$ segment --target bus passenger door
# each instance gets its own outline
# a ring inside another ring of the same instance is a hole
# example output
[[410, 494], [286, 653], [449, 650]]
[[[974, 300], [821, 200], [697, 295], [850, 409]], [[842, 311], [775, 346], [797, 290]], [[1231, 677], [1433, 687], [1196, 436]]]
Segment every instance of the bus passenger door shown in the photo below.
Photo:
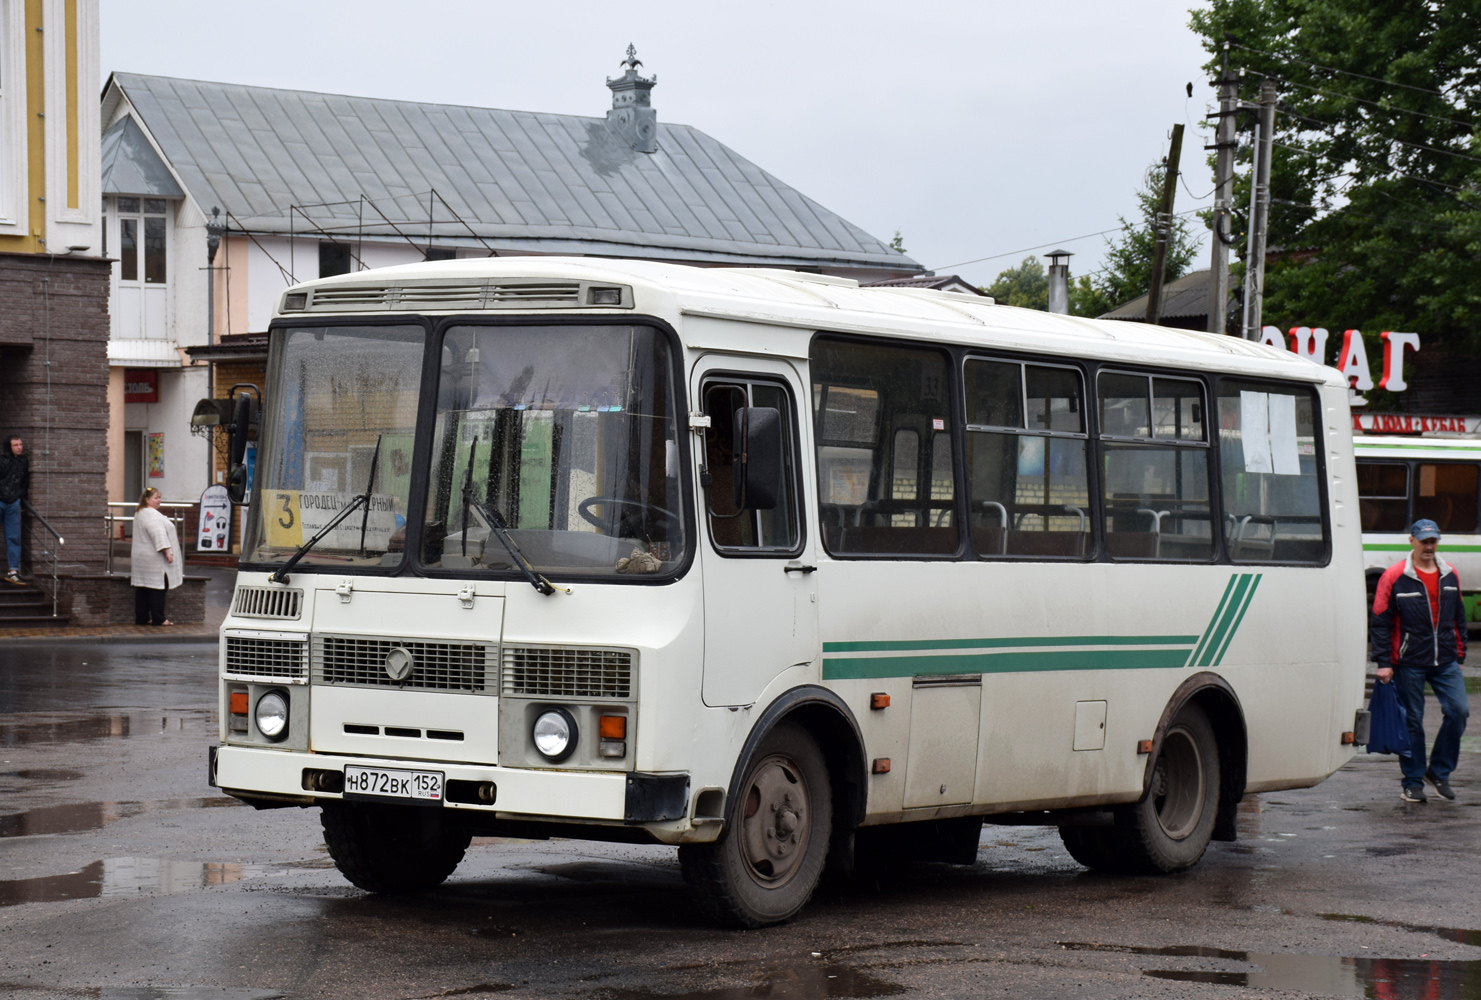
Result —
[[[702, 696], [706, 705], [748, 705], [756, 701], [767, 684], [788, 667], [815, 662], [819, 654], [816, 597], [813, 572], [815, 544], [804, 529], [798, 405], [806, 397], [795, 369], [783, 362], [712, 358], [698, 370], [692, 396], [710, 421], [700, 445], [702, 518], [705, 540], [701, 550], [704, 578], [705, 653]], [[782, 482], [774, 505], [749, 504], [753, 497], [737, 498], [736, 422], [746, 408], [776, 409], [782, 437]]]

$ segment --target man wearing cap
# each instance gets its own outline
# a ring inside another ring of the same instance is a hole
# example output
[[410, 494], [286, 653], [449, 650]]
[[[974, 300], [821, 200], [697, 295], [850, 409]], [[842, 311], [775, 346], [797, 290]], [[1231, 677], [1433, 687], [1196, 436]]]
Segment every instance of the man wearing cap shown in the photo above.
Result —
[[[1381, 664], [1377, 672], [1378, 683], [1396, 682], [1398, 701], [1407, 714], [1411, 753], [1401, 758], [1403, 802], [1427, 802], [1423, 784], [1427, 779], [1446, 800], [1456, 798], [1448, 779], [1458, 761], [1460, 741], [1468, 716], [1468, 703], [1460, 667], [1465, 655], [1466, 623], [1459, 579], [1454, 569], [1436, 554], [1441, 534], [1435, 521], [1420, 518], [1410, 526], [1411, 555], [1386, 570], [1378, 582], [1369, 631], [1373, 657]], [[1424, 685], [1428, 681], [1441, 706], [1443, 721], [1427, 762], [1423, 721]]]

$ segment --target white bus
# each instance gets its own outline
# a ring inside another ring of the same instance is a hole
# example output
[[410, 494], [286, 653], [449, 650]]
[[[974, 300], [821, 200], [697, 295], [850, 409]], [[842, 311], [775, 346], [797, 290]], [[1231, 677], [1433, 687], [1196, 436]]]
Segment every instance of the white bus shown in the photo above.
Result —
[[339, 276], [289, 288], [272, 323], [259, 448], [232, 611], [222, 627], [220, 746], [211, 748], [212, 781], [250, 804], [319, 806], [330, 854], [349, 881], [370, 891], [422, 890], [452, 874], [473, 834], [674, 844], [700, 909], [723, 923], [753, 927], [790, 919], [808, 900], [826, 864], [846, 872], [861, 851], [971, 863], [984, 821], [1057, 826], [1076, 860], [1107, 871], [1167, 872], [1195, 865], [1212, 839], [1232, 840], [1243, 794], [1317, 784], [1347, 761], [1363, 735], [1364, 633], [1357, 496], [1344, 381], [1334, 370], [1236, 339], [1046, 314], [939, 291], [858, 287], [853, 280], [783, 271], [528, 257], [420, 264]]
[[1409, 553], [1408, 527], [1419, 518], [1434, 519], [1442, 533], [1442, 557], [1456, 568], [1462, 586], [1467, 620], [1471, 628], [1481, 627], [1481, 611], [1477, 605], [1481, 592], [1481, 438], [1429, 438], [1356, 435], [1354, 439], [1359, 490], [1365, 574], [1367, 578], [1369, 606], [1383, 570]]

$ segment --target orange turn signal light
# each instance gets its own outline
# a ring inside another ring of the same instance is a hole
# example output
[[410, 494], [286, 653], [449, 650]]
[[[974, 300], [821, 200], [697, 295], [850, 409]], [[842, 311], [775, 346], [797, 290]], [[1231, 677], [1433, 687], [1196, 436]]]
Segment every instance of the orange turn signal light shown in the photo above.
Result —
[[891, 771], [891, 758], [878, 758], [873, 760], [872, 765], [872, 774], [885, 774]]
[[1341, 734], [1341, 745], [1353, 745], [1356, 741], [1356, 734], [1352, 731], [1348, 731]]
[[1151, 754], [1153, 747], [1153, 740], [1139, 740], [1137, 746], [1137, 750], [1138, 754]]
[[248, 693], [245, 691], [233, 691], [229, 693], [229, 714], [245, 715], [248, 711]]
[[871, 694], [870, 706], [871, 710], [881, 710], [889, 707], [891, 703], [891, 698], [890, 694], [881, 692]]
[[626, 717], [621, 715], [602, 715], [599, 720], [599, 734], [602, 739], [617, 740], [626, 739]]

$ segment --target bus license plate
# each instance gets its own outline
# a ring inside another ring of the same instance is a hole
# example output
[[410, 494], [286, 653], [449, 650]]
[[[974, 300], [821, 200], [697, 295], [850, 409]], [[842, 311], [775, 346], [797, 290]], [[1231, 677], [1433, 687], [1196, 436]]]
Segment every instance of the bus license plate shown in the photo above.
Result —
[[343, 795], [344, 799], [410, 800], [424, 804], [442, 804], [444, 773], [346, 765], [344, 775], [345, 785]]

